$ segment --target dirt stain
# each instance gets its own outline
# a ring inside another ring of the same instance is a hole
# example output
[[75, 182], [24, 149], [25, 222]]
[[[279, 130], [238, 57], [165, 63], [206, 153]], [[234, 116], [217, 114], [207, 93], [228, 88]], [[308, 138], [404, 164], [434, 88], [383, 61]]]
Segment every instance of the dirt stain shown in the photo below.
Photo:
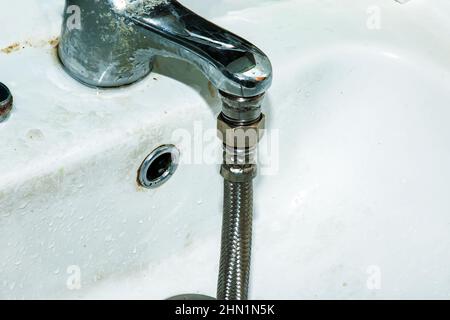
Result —
[[24, 43], [17, 42], [13, 43], [10, 45], [2, 49], [0, 49], [1, 52], [5, 54], [10, 54], [26, 48], [42, 48], [48, 46], [49, 44], [51, 48], [55, 48], [58, 46], [59, 42], [59, 37], [56, 36], [48, 40], [39, 40], [33, 41], [29, 40], [22, 42]]
[[21, 49], [21, 44], [17, 42], [15, 43], [14, 43], [5, 48], [1, 49], [1, 53], [2, 52], [6, 54], [9, 54], [13, 52], [18, 51]]
[[55, 37], [53, 38], [48, 41], [49, 45], [53, 48], [56, 48], [59, 44], [59, 37]]
[[208, 85], [208, 90], [212, 98], [215, 98], [217, 95], [217, 91], [213, 84], [209, 80]]

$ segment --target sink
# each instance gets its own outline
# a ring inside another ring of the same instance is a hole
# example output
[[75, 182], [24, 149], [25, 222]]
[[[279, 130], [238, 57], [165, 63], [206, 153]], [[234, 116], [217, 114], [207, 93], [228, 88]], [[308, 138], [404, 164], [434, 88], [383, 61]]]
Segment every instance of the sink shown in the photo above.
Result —
[[[450, 130], [446, 120], [450, 117], [450, 4], [446, 1], [412, 0], [402, 4], [396, 1], [345, 0], [217, 1], [205, 7], [205, 1], [187, 0], [180, 2], [258, 45], [272, 60], [276, 78], [264, 106], [269, 128], [262, 144], [272, 148], [261, 155], [262, 171], [255, 183], [255, 215], [251, 299], [375, 299], [450, 298], [450, 224]], [[92, 89], [79, 84], [63, 71], [56, 53], [63, 1], [26, 0], [12, 4], [0, 14], [5, 26], [0, 35], [0, 81], [8, 85], [16, 102], [10, 118], [0, 125], [0, 285], [0, 298], [9, 299], [162, 299], [189, 291], [215, 296], [219, 254], [222, 195], [222, 181], [216, 163], [195, 159], [191, 141], [180, 142], [180, 133], [214, 132], [220, 105], [218, 95], [198, 69], [184, 62], [158, 57], [153, 74], [133, 85], [117, 89]], [[159, 189], [147, 190], [136, 183], [138, 169], [150, 151], [163, 144], [175, 144], [181, 151], [181, 162], [175, 175]], [[218, 141], [210, 139], [210, 143], [220, 155]]]

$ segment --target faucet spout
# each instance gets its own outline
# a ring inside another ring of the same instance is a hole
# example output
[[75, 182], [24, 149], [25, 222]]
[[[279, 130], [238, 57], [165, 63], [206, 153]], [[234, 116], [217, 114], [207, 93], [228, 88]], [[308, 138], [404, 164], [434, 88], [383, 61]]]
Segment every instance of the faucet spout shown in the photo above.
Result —
[[[215, 87], [225, 94], [240, 97], [255, 97], [262, 94], [270, 87], [272, 79], [272, 66], [267, 56], [254, 45], [238, 36], [219, 27], [194, 13], [175, 0], [66, 0], [66, 12], [59, 49], [60, 58], [70, 74], [88, 85], [100, 87], [114, 87], [132, 83], [146, 76], [151, 70], [154, 57], [158, 55], [179, 58], [197, 65]], [[82, 22], [77, 25], [72, 22], [77, 9]]]

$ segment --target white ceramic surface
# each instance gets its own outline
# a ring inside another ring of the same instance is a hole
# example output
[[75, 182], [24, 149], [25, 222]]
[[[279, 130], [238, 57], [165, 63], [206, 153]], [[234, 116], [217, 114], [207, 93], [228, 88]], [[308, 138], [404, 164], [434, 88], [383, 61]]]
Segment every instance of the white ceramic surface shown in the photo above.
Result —
[[[450, 3], [446, 0], [412, 0], [403, 4], [390, 0], [314, 0], [230, 1], [184, 0], [186, 5], [260, 46], [272, 59], [275, 76], [265, 107], [269, 130], [280, 130], [279, 172], [259, 177], [255, 183], [255, 231], [251, 299], [378, 298], [450, 298], [450, 40]], [[220, 107], [216, 92], [208, 87], [208, 81], [194, 68], [181, 62], [160, 58], [154, 74], [133, 86], [111, 90], [94, 90], [77, 83], [62, 70], [53, 46], [60, 29], [63, 0], [25, 0], [12, 2], [1, 11], [0, 50], [0, 80], [9, 86], [16, 100], [12, 117], [0, 127], [0, 298], [120, 298], [159, 299], [191, 291], [215, 296], [220, 236], [222, 184], [217, 165], [181, 165], [173, 178], [161, 188], [147, 192], [136, 185], [136, 173], [143, 159], [154, 147], [172, 142], [174, 129], [196, 130], [194, 124], [213, 129]], [[81, 287], [78, 291], [68, 286], [75, 266], [81, 271]]]

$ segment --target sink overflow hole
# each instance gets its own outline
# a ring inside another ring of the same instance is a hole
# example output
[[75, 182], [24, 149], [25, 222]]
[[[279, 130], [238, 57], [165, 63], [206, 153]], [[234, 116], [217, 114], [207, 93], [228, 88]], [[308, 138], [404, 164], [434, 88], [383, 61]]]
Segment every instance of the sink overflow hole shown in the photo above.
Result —
[[166, 153], [161, 155], [152, 162], [147, 170], [147, 171], [146, 175], [148, 180], [155, 180], [163, 176], [169, 170], [172, 163], [172, 156], [170, 153]]
[[154, 150], [144, 161], [141, 166], [138, 173], [138, 181], [141, 186], [151, 189], [156, 188], [167, 182], [177, 169], [180, 153], [176, 147], [172, 145], [163, 145]]
[[1, 83], [0, 84], [0, 103], [6, 103], [7, 100], [10, 99], [10, 95], [11, 95], [7, 87]]

